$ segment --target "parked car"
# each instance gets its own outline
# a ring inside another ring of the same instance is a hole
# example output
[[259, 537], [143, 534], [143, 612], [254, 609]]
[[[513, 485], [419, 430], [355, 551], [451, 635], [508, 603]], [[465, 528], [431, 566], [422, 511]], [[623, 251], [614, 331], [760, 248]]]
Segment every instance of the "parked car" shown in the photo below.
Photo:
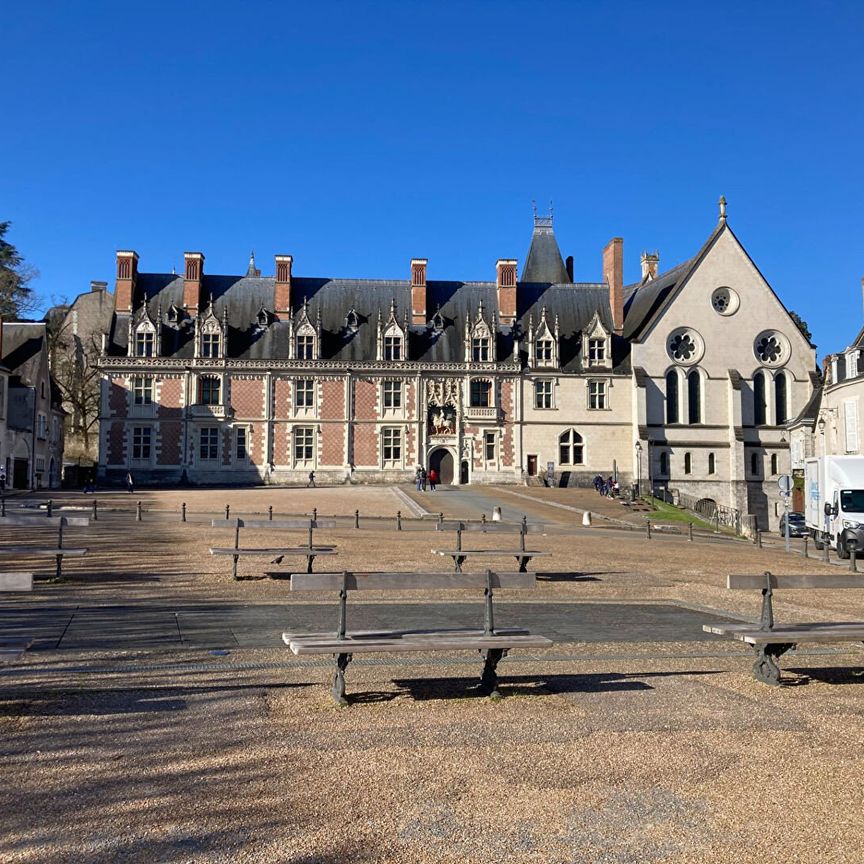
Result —
[[[791, 537], [802, 537], [808, 533], [805, 520], [804, 513], [791, 512], [788, 514], [789, 528], [789, 533]], [[785, 531], [786, 515], [785, 513], [780, 517], [779, 530], [780, 535], [785, 537]]]

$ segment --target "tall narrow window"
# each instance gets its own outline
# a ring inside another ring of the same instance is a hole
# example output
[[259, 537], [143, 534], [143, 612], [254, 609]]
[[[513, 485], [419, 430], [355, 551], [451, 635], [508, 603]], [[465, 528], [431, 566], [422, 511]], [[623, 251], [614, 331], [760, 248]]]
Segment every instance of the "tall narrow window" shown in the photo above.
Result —
[[546, 380], [538, 380], [534, 382], [534, 404], [536, 409], [552, 409], [552, 380], [544, 379]]
[[139, 331], [136, 335], [136, 356], [150, 357], [154, 355], [155, 341], [155, 333], [147, 331]]
[[382, 432], [382, 459], [384, 468], [396, 468], [401, 467], [402, 455], [402, 436], [401, 429], [397, 428], [385, 428]]
[[135, 405], [148, 405], [152, 404], [153, 398], [153, 379], [148, 376], [136, 376], [133, 380], [133, 399]]
[[716, 461], [714, 453], [710, 453], [708, 457], [708, 474], [711, 475], [715, 474], [716, 468]]
[[200, 429], [199, 448], [199, 458], [202, 460], [212, 461], [218, 459], [218, 437], [219, 431], [218, 427], [205, 427]]
[[691, 424], [698, 424], [702, 422], [701, 378], [697, 370], [692, 370], [688, 376], [688, 422]]
[[310, 464], [313, 460], [314, 446], [314, 429], [310, 427], [296, 427], [294, 430], [294, 457], [296, 463], [305, 463]]
[[389, 361], [398, 361], [402, 360], [402, 338], [399, 336], [384, 336], [384, 360]]
[[684, 474], [690, 474], [692, 470], [692, 458], [691, 453], [687, 452], [684, 456]]
[[295, 383], [295, 399], [297, 408], [310, 408], [314, 407], [314, 381], [311, 379], [298, 379]]
[[559, 463], [563, 465], [572, 465], [583, 464], [584, 460], [584, 445], [582, 436], [573, 429], [568, 429], [559, 436]]
[[588, 393], [589, 397], [588, 404], [588, 408], [594, 410], [602, 410], [607, 408], [607, 385], [605, 381], [588, 381]]
[[535, 345], [535, 353], [537, 364], [551, 364], [553, 357], [553, 341], [550, 339], [538, 339]]
[[606, 357], [606, 340], [602, 338], [592, 338], [588, 340], [588, 355], [589, 365], [593, 366], [598, 365], [604, 365]]
[[235, 431], [235, 455], [236, 461], [241, 462], [246, 461], [248, 453], [248, 438], [247, 433], [248, 431], [246, 427], [238, 427]]
[[135, 460], [150, 460], [151, 454], [152, 428], [148, 427], [133, 427], [133, 439], [132, 458]]
[[472, 340], [472, 360], [475, 362], [486, 362], [490, 360], [490, 340], [486, 337], [474, 337]]
[[761, 474], [760, 467], [760, 462], [758, 453], [753, 452], [751, 455], [750, 466], [751, 470], [751, 474], [754, 478], [758, 478]]
[[785, 373], [779, 372], [776, 376], [774, 381], [775, 393], [775, 409], [776, 425], [784, 424], [788, 419], [787, 412], [787, 382]]
[[199, 403], [205, 405], [220, 405], [221, 383], [217, 376], [207, 376], [202, 376], [199, 381]]
[[659, 471], [660, 475], [665, 477], [669, 475], [669, 455], [667, 451], [661, 451], [659, 458]]
[[383, 404], [384, 408], [395, 409], [402, 407], [402, 382], [397, 380], [385, 380], [383, 383]]
[[770, 458], [771, 474], [772, 476], [776, 476], [778, 473], [778, 458], [777, 454], [772, 454]]
[[314, 335], [303, 335], [296, 336], [297, 359], [306, 360], [313, 359], [314, 353]]
[[486, 432], [484, 437], [485, 459], [488, 462], [493, 462], [496, 458], [496, 432]]
[[677, 371], [673, 369], [666, 374], [666, 422], [670, 424], [679, 423], [679, 379]]
[[766, 406], [765, 377], [763, 372], [759, 371], [754, 375], [753, 382], [754, 416], [754, 425], [758, 426], [766, 424]]
[[472, 380], [470, 384], [470, 407], [490, 407], [491, 382], [483, 380]]
[[218, 358], [220, 354], [221, 335], [217, 332], [204, 332], [201, 337], [202, 343], [202, 349], [201, 353], [203, 358]]

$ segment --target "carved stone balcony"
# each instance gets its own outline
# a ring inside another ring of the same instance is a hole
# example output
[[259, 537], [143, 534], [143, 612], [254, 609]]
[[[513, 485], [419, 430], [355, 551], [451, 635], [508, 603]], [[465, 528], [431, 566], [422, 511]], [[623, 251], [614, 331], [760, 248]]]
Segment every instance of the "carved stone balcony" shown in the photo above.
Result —
[[470, 406], [465, 409], [467, 418], [474, 420], [482, 420], [498, 422], [501, 419], [502, 413], [500, 408], [492, 406], [488, 407]]
[[216, 405], [194, 404], [188, 406], [188, 412], [190, 417], [201, 419], [224, 419], [230, 415], [230, 411], [223, 405]]

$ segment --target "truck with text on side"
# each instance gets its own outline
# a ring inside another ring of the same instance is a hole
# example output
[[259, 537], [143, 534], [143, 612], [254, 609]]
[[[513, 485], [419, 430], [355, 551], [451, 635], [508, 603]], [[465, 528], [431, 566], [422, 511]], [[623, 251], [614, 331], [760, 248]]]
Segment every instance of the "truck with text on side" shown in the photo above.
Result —
[[838, 557], [848, 558], [853, 547], [858, 551], [864, 550], [864, 456], [825, 456], [805, 460], [805, 521], [817, 549], [823, 549], [825, 545], [836, 550]]

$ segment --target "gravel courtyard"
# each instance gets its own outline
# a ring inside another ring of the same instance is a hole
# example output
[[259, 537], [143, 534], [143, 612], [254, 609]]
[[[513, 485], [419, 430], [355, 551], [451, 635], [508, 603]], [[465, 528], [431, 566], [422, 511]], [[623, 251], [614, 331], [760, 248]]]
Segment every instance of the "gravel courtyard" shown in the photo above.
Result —
[[[230, 581], [230, 559], [210, 557], [209, 547], [231, 545], [234, 531], [210, 528], [207, 515], [275, 512], [346, 516], [336, 528], [316, 531], [316, 542], [335, 544], [339, 555], [316, 560], [315, 569], [448, 570], [431, 549], [452, 545], [452, 535], [436, 533], [432, 520], [418, 520], [403, 492], [353, 487], [336, 489], [210, 490], [99, 494], [99, 522], [66, 531], [64, 544], [88, 546], [88, 557], [64, 561], [65, 581], [51, 584], [52, 559], [2, 560], [3, 569], [33, 568], [39, 578], [31, 595], [0, 595], [0, 626], [98, 608], [122, 615], [124, 647], [81, 649], [49, 629], [21, 661], [0, 669], [2, 763], [0, 859], [4, 862], [506, 862], [852, 862], [864, 858], [861, 776], [864, 726], [860, 687], [864, 656], [855, 645], [803, 650], [781, 659], [788, 687], [768, 688], [750, 678], [751, 656], [742, 646], [680, 627], [673, 638], [639, 639], [625, 609], [678, 608], [689, 613], [752, 619], [758, 615], [759, 593], [726, 591], [728, 572], [829, 572], [825, 564], [739, 541], [669, 534], [579, 526], [571, 513], [501, 494], [501, 505], [527, 507], [528, 521], [548, 524], [548, 533], [529, 534], [529, 546], [552, 554], [535, 560], [537, 591], [496, 593], [496, 601], [509, 610], [542, 606], [579, 621], [600, 604], [620, 604], [624, 612], [611, 636], [557, 641], [546, 652], [515, 652], [499, 666], [505, 698], [498, 702], [468, 695], [482, 664], [467, 655], [376, 655], [348, 666], [349, 709], [338, 709], [329, 698], [330, 662], [294, 657], [282, 644], [247, 648], [240, 632], [231, 648], [222, 648], [219, 635], [146, 639], [134, 627], [154, 607], [214, 616], [226, 608], [285, 607], [285, 614], [319, 615], [324, 630], [336, 625], [335, 596], [291, 594], [285, 580], [262, 578], [262, 558], [240, 561], [241, 581]], [[864, 591], [777, 592], [777, 620], [863, 620]], [[482, 597], [460, 592], [417, 594], [352, 595], [351, 607], [458, 604], [481, 608]], [[0, 546], [47, 542], [57, 531], [0, 525]], [[274, 545], [273, 532], [243, 530], [243, 545]], [[503, 550], [513, 543], [502, 535], [472, 535], [471, 542]], [[56, 495], [61, 506], [91, 506], [92, 496]], [[461, 499], [453, 514], [463, 518], [471, 499]], [[406, 518], [403, 532], [395, 531], [396, 509]], [[135, 501], [143, 501], [142, 522], [134, 521]], [[358, 508], [366, 517], [355, 530], [351, 518]], [[448, 512], [446, 492], [432, 508]], [[489, 566], [513, 570], [512, 557]], [[485, 489], [478, 499], [485, 506], [496, 493]], [[189, 522], [178, 518], [185, 501]]]

